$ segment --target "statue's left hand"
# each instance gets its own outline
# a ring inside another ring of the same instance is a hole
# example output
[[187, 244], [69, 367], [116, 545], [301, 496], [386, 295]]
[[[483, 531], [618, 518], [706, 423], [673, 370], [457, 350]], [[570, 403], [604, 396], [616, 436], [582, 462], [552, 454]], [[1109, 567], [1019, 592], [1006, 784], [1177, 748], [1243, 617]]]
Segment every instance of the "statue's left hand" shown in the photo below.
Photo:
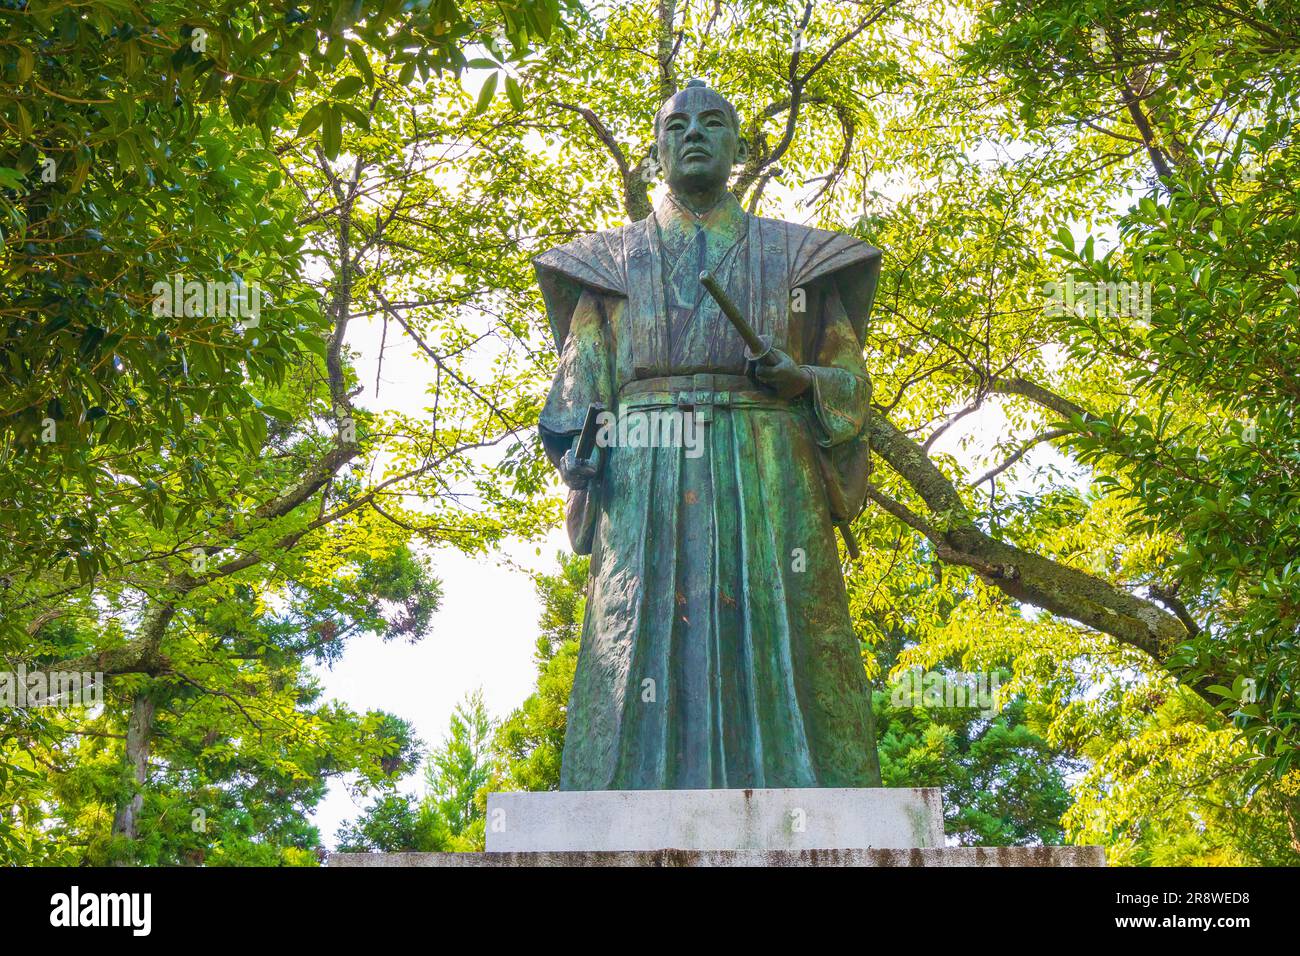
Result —
[[559, 465], [559, 470], [563, 481], [571, 488], [579, 491], [587, 488], [591, 480], [595, 478], [599, 470], [599, 449], [594, 449], [591, 459], [576, 459], [575, 448], [570, 448], [563, 457]]
[[812, 373], [805, 368], [795, 363], [788, 354], [778, 349], [771, 349], [769, 354], [776, 358], [776, 362], [770, 365], [759, 362], [754, 363], [754, 376], [760, 384], [775, 391], [780, 398], [789, 399], [796, 397], [812, 387], [813, 381]]

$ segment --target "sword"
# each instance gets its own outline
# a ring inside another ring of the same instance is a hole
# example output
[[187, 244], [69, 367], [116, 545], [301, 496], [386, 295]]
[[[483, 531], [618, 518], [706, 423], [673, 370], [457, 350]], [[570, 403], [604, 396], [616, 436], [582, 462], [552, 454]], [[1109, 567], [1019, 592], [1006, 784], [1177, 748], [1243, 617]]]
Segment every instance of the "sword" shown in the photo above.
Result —
[[592, 403], [588, 409], [575, 451], [575, 458], [580, 461], [586, 461], [591, 458], [597, 436], [599, 415], [605, 411], [605, 405], [601, 403]]
[[[770, 367], [778, 361], [771, 343], [757, 334], [728, 295], [708, 270], [701, 272], [699, 278], [701, 284], [717, 303], [723, 314], [738, 332], [749, 350], [749, 357]], [[856, 561], [860, 556], [860, 551], [847, 516], [848, 507], [837, 479], [823, 449], [818, 448], [818, 458], [833, 523], [842, 536], [850, 559]]]
[[699, 277], [701, 284], [710, 294], [717, 303], [724, 315], [737, 331], [748, 347], [750, 355], [754, 360], [770, 366], [775, 364], [777, 360], [770, 342], [757, 334], [749, 324], [736, 305], [708, 271], [702, 271]]

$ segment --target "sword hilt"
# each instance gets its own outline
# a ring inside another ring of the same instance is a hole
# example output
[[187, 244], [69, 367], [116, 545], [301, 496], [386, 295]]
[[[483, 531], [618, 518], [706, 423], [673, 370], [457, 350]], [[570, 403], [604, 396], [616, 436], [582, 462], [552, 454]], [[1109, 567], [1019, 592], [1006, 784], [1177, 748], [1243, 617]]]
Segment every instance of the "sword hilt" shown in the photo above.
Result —
[[701, 284], [714, 299], [725, 316], [741, 336], [748, 349], [747, 359], [767, 365], [774, 365], [777, 361], [771, 342], [756, 333], [726, 292], [720, 286], [708, 270], [701, 272], [699, 278]]

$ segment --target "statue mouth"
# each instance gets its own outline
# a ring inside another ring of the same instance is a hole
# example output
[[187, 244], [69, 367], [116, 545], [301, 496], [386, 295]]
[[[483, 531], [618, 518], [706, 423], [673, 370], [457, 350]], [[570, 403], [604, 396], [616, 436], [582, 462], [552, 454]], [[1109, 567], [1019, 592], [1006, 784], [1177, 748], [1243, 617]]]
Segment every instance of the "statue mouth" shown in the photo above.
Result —
[[704, 149], [697, 147], [693, 147], [685, 150], [681, 154], [683, 160], [700, 159], [707, 159], [711, 158], [710, 152]]

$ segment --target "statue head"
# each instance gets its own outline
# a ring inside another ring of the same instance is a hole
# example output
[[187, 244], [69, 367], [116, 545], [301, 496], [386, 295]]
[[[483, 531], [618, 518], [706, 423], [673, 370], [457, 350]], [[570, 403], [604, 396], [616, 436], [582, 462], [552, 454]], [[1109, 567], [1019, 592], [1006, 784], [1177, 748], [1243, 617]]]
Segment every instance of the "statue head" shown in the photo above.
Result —
[[655, 141], [650, 157], [662, 166], [670, 189], [676, 194], [713, 192], [725, 189], [733, 166], [746, 160], [747, 145], [740, 136], [738, 115], [733, 105], [701, 80], [690, 80], [685, 87], [666, 101], [655, 115]]

